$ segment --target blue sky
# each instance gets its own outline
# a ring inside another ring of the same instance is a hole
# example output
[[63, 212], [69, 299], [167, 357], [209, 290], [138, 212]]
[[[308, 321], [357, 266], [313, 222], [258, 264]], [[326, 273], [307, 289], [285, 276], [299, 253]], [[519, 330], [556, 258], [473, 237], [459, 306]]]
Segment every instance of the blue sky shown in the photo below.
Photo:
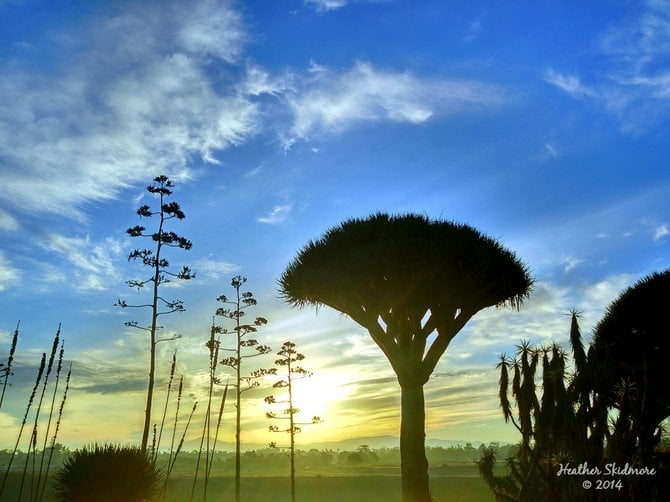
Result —
[[[143, 315], [113, 307], [117, 297], [136, 302], [147, 297], [130, 291], [124, 281], [141, 276], [141, 269], [125, 259], [136, 245], [124, 230], [139, 223], [135, 208], [155, 202], [143, 190], [155, 175], [168, 174], [176, 184], [174, 197], [188, 216], [172, 228], [193, 241], [193, 250], [171, 255], [174, 265], [189, 264], [197, 273], [197, 280], [167, 290], [185, 302], [186, 313], [165, 319], [166, 330], [183, 335], [179, 342], [161, 344], [159, 377], [164, 379], [174, 347], [192, 399], [201, 398], [207, 370], [206, 340], [218, 295], [230, 293], [231, 275], [242, 274], [259, 301], [257, 313], [270, 321], [258, 337], [277, 350], [287, 338], [297, 343], [315, 377], [303, 389], [305, 413], [325, 415], [328, 425], [304, 433], [303, 441], [398, 433], [398, 389], [388, 363], [361, 327], [330, 311], [292, 310], [279, 299], [275, 282], [291, 258], [308, 241], [344, 219], [378, 212], [415, 212], [471, 224], [516, 252], [538, 281], [534, 294], [520, 312], [488, 310], [477, 315], [453, 342], [426, 388], [428, 437], [448, 439], [513, 440], [516, 434], [501, 421], [496, 395], [496, 355], [512, 351], [521, 338], [537, 343], [567, 338], [569, 308], [583, 310], [582, 328], [586, 336], [609, 302], [643, 275], [668, 268], [670, 244], [670, 2], [530, 2], [484, 2], [325, 0], [316, 1], [62, 2], [0, 0], [0, 342], [6, 354], [16, 322], [21, 319], [18, 366], [10, 398], [0, 413], [2, 445], [13, 441], [39, 354], [48, 349], [59, 321], [73, 368], [73, 386], [62, 431], [64, 441], [77, 444], [85, 440], [137, 441], [141, 430], [148, 342], [122, 323]], [[246, 441], [269, 442], [261, 392], [245, 403]]]

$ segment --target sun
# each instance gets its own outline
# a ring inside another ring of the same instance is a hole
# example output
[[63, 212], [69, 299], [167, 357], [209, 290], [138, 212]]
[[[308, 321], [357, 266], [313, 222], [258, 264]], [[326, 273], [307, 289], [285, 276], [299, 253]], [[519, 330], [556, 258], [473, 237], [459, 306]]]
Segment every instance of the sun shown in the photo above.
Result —
[[300, 410], [297, 416], [301, 421], [309, 421], [315, 416], [327, 421], [329, 414], [336, 412], [338, 404], [348, 396], [349, 392], [348, 387], [344, 385], [346, 382], [342, 375], [334, 371], [327, 371], [314, 374], [310, 377], [294, 381], [293, 394], [294, 407]]

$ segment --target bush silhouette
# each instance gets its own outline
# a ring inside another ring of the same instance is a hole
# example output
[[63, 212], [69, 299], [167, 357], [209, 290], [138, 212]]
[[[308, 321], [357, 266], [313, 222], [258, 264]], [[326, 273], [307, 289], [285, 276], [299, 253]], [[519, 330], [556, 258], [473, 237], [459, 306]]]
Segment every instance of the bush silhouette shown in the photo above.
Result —
[[77, 502], [88, 502], [93, 500], [101, 502], [146, 502], [155, 500], [159, 490], [161, 474], [154, 462], [140, 448], [108, 444], [100, 446], [96, 444], [75, 451], [66, 460], [55, 476], [55, 494], [58, 501]]

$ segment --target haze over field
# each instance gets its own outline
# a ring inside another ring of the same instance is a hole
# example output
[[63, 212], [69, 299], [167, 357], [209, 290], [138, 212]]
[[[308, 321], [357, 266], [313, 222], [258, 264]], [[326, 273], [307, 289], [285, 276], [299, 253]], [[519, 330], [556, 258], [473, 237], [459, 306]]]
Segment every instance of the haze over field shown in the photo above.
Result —
[[[567, 338], [570, 308], [583, 311], [582, 330], [587, 335], [610, 301], [640, 277], [670, 267], [670, 2], [661, 0], [584, 5], [580, 2], [467, 2], [376, 0], [118, 2], [0, 0], [0, 361], [4, 361], [16, 323], [21, 321], [15, 374], [0, 416], [0, 449], [13, 444], [42, 352], [48, 351], [59, 322], [74, 372], [59, 441], [74, 446], [93, 440], [140, 441], [149, 349], [146, 335], [123, 325], [130, 320], [146, 321], [149, 313], [113, 307], [117, 299], [143, 303], [149, 295], [129, 289], [125, 280], [143, 278], [146, 271], [126, 258], [139, 244], [124, 231], [140, 223], [136, 207], [155, 203], [144, 190], [155, 175], [169, 174], [186, 219], [169, 228], [193, 241], [193, 249], [168, 256], [177, 268], [189, 264], [198, 278], [165, 289], [166, 296], [184, 300], [186, 313], [164, 317], [165, 335], [181, 334], [179, 341], [159, 343], [158, 411], [173, 349], [178, 349], [178, 372], [185, 375], [188, 403], [205, 397], [208, 374], [207, 340], [218, 295], [231, 295], [230, 277], [243, 274], [259, 303], [253, 314], [269, 319], [257, 338], [277, 351], [286, 339], [295, 342], [313, 376], [296, 390], [304, 415], [324, 417], [325, 423], [306, 428], [297, 441], [304, 443], [399, 434], [399, 387], [387, 360], [362, 328], [329, 309], [293, 311], [278, 296], [276, 280], [301, 246], [343, 220], [376, 212], [414, 212], [469, 224], [500, 241], [528, 264], [537, 282], [534, 293], [519, 312], [490, 309], [478, 314], [454, 340], [426, 387], [428, 438], [515, 441], [517, 432], [503, 422], [497, 401], [497, 356], [527, 338], [534, 344]], [[262, 444], [281, 439], [269, 434], [262, 397], [273, 391], [263, 389], [245, 394], [243, 441]], [[250, 360], [248, 369], [272, 366], [273, 355]], [[233, 407], [228, 407], [224, 441], [232, 441]]]

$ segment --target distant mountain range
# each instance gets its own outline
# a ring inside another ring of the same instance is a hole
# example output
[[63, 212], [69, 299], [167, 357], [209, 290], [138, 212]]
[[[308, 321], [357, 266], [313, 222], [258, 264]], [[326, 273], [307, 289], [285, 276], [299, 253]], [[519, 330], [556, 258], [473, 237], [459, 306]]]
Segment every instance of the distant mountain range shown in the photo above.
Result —
[[[359, 437], [335, 441], [330, 441], [307, 443], [297, 443], [296, 448], [302, 450], [316, 449], [323, 450], [355, 450], [362, 445], [367, 445], [372, 449], [399, 447], [400, 442], [397, 436], [386, 435], [382, 436], [369, 436]], [[426, 439], [426, 447], [441, 447], [445, 448], [452, 447], [464, 446], [469, 442], [475, 449], [482, 445], [480, 441], [453, 440], [433, 439]], [[252, 443], [242, 442], [242, 451], [266, 449], [269, 444]], [[230, 451], [234, 451], [236, 445], [232, 442], [226, 442], [218, 441], [217, 446], [217, 450]], [[184, 450], [194, 450], [199, 448], [200, 439], [187, 441], [184, 446]]]

